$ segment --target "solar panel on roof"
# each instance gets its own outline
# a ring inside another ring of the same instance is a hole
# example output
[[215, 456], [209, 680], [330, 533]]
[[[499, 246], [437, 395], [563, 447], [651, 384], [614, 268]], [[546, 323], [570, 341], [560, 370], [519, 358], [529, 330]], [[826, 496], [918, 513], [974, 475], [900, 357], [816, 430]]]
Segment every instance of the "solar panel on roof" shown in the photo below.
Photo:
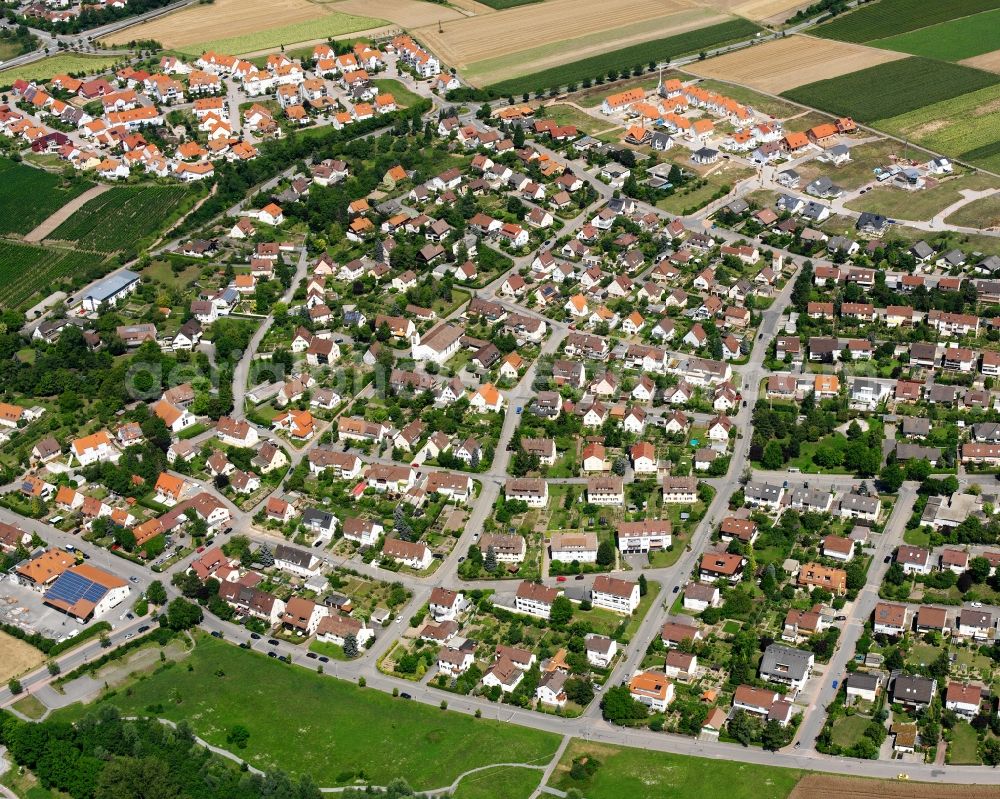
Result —
[[45, 599], [55, 601], [61, 601], [71, 605], [81, 600], [86, 600], [95, 604], [101, 600], [107, 592], [106, 588], [95, 582], [76, 573], [68, 571], [60, 575], [45, 595]]

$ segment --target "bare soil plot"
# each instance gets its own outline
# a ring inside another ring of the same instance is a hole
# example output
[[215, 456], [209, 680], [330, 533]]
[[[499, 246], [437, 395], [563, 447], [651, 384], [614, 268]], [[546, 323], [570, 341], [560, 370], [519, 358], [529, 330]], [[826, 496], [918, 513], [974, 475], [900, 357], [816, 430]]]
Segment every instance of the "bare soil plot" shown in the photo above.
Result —
[[984, 70], [996, 73], [1000, 73], [1000, 50], [993, 51], [959, 61], [962, 65]]
[[[342, 1], [323, 4], [329, 10], [361, 16], [378, 16], [403, 27], [410, 28], [432, 25], [437, 25], [438, 21], [446, 21], [466, 17], [460, 12], [445, 5], [441, 5], [420, 0], [378, 0], [377, 4], [369, 0], [342, 0]], [[487, 11], [493, 11], [485, 6], [481, 6]]]
[[[462, 68], [476, 62], [538, 48], [552, 48], [553, 63], [579, 59], [591, 54], [572, 48], [554, 48], [561, 42], [591, 35], [600, 35], [599, 41], [594, 41], [595, 52], [602, 52], [622, 46], [613, 29], [648, 23], [644, 37], [638, 40], [650, 39], [710, 23], [705, 18], [724, 18], [723, 14], [696, 7], [688, 0], [547, 0], [543, 3], [517, 7], [492, 14], [468, 18], [444, 24], [441, 34], [436, 24], [415, 30], [415, 35], [450, 65]], [[688, 12], [675, 20], [673, 14]], [[692, 17], [701, 21], [692, 26]]]
[[[788, 799], [986, 799], [996, 796], [996, 787], [984, 785], [952, 785], [937, 783], [923, 783], [908, 781], [884, 781], [814, 774], [810, 774], [803, 777], [791, 792]], [[905, 764], [900, 764], [901, 773], [906, 771]]]
[[799, 35], [794, 35], [689, 65], [686, 70], [698, 75], [747, 85], [760, 90], [777, 94], [799, 86], [840, 76], [880, 64], [905, 58], [904, 54], [880, 50], [860, 45]]
[[128, 28], [110, 35], [101, 41], [110, 44], [120, 44], [136, 40], [156, 40], [169, 49], [201, 42], [223, 35], [228, 37], [249, 34], [275, 27], [325, 17], [331, 10], [306, 0], [216, 0], [210, 4], [197, 4], [137, 26]]
[[0, 632], [0, 683], [5, 684], [12, 678], [19, 676], [43, 663], [45, 658], [41, 652], [28, 644], [6, 633]]

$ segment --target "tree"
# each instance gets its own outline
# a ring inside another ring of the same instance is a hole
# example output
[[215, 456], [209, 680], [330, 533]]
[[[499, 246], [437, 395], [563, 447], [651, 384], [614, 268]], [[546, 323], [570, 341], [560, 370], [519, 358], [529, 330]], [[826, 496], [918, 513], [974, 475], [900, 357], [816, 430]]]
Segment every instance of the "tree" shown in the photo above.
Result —
[[648, 583], [646, 578], [644, 574], [640, 574], [638, 580], [638, 584], [640, 593], [640, 597], [646, 595], [648, 591]]
[[728, 731], [730, 735], [744, 746], [748, 746], [755, 738], [759, 734], [760, 726], [759, 721], [744, 710], [740, 709], [735, 712], [728, 724]]
[[581, 706], [585, 706], [591, 702], [594, 697], [594, 692], [592, 684], [588, 679], [578, 678], [570, 678], [565, 684], [564, 689], [568, 699]]
[[23, 692], [23, 687], [19, 680], [13, 678], [8, 681], [8, 688], [11, 694], [17, 695]]
[[990, 575], [991, 567], [990, 561], [983, 557], [979, 556], [971, 559], [968, 568], [969, 573], [976, 584], [984, 583]]
[[153, 580], [147, 588], [146, 594], [148, 601], [154, 605], [161, 606], [165, 604], [167, 600], [167, 593], [162, 583], [158, 580]]
[[351, 633], [344, 638], [344, 643], [343, 648], [345, 656], [349, 658], [354, 658], [358, 656], [359, 652], [358, 640], [355, 634]]
[[573, 609], [572, 604], [568, 598], [561, 595], [554, 600], [550, 611], [550, 620], [554, 626], [558, 627], [565, 626], [571, 620], [573, 613]]
[[987, 738], [982, 745], [982, 759], [984, 764], [995, 767], [1000, 765], [1000, 739], [994, 738]]
[[889, 493], [897, 493], [905, 479], [903, 471], [897, 462], [893, 461], [892, 463], [887, 463], [878, 476], [884, 490]]
[[167, 624], [173, 631], [182, 631], [195, 626], [203, 620], [203, 612], [199, 606], [182, 598], [176, 598], [168, 604], [167, 619]]
[[784, 463], [784, 455], [781, 445], [777, 440], [770, 439], [765, 446], [761, 460], [762, 468], [769, 470], [776, 470], [781, 468]]
[[648, 718], [648, 712], [645, 706], [633, 699], [627, 686], [619, 685], [607, 690], [601, 701], [601, 709], [604, 718], [612, 723], [623, 724], [630, 721]]
[[770, 751], [776, 751], [787, 743], [787, 731], [777, 720], [771, 719], [765, 725], [761, 735], [761, 741], [764, 749]]
[[624, 476], [626, 472], [628, 463], [625, 457], [617, 457], [612, 464], [612, 470], [615, 475]]
[[245, 726], [238, 724], [230, 728], [227, 738], [227, 743], [233, 744], [240, 749], [246, 749], [250, 736], [250, 732]]
[[615, 561], [614, 547], [609, 540], [605, 539], [600, 544], [597, 551], [596, 561], [599, 566], [611, 566]]
[[488, 572], [492, 574], [498, 569], [498, 563], [495, 549], [492, 545], [487, 548], [483, 563], [483, 568]]

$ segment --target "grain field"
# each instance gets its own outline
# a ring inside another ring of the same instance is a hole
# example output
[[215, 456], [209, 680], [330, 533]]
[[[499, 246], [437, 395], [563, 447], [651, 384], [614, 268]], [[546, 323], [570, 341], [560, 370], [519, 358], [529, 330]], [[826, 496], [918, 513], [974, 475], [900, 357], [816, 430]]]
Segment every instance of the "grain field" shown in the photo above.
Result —
[[689, 65], [687, 71], [700, 76], [733, 82], [774, 94], [778, 94], [798, 86], [847, 74], [883, 63], [900, 59], [906, 55], [854, 44], [799, 35], [794, 35]]

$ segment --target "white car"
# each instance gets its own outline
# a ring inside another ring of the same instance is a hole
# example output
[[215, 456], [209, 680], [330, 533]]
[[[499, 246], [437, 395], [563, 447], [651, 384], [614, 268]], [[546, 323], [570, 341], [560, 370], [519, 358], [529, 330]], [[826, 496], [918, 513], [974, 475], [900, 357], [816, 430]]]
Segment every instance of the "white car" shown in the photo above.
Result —
[[972, 608], [982, 608], [983, 604], [980, 602], [972, 602], [971, 605]]

